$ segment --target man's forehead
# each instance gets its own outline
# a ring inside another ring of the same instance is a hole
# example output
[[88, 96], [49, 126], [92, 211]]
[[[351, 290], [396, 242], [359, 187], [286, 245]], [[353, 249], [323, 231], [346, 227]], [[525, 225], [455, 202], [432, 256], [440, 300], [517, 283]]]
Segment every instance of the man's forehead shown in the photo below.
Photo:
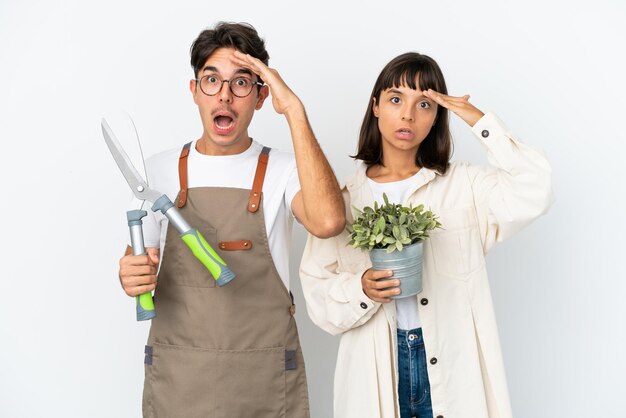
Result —
[[251, 75], [251, 71], [248, 70], [233, 63], [230, 58], [236, 50], [233, 48], [218, 48], [208, 57], [201, 71], [203, 73], [214, 73], [227, 76], [241, 74], [247, 74]]
[[211, 64], [208, 64], [201, 70], [203, 74], [212, 73], [223, 75], [236, 75], [243, 74], [252, 75], [251, 71], [242, 67], [234, 66], [228, 69], [224, 68], [221, 71], [218, 67]]

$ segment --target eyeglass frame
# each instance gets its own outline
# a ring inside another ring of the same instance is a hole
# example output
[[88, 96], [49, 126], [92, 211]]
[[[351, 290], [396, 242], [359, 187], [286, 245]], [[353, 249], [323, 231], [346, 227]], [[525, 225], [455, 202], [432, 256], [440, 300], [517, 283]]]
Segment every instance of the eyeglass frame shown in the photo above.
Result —
[[[265, 83], [261, 81], [254, 81], [247, 77], [242, 76], [238, 76], [234, 78], [221, 80], [219, 76], [212, 74], [208, 74], [195, 79], [197, 86], [199, 86], [202, 93], [210, 97], [215, 96], [220, 93], [223, 87], [223, 83], [226, 82], [230, 91], [235, 97], [242, 98], [248, 97], [252, 93], [254, 86], [261, 87], [265, 85]], [[241, 78], [249, 80], [251, 84], [251, 88], [249, 93], [244, 96], [240, 96], [234, 93], [233, 88], [232, 90], [231, 82], [238, 79], [243, 79]], [[201, 84], [201, 80], [208, 77], [214, 77], [220, 80], [221, 84], [219, 89], [213, 94], [208, 94], [202, 89]]]

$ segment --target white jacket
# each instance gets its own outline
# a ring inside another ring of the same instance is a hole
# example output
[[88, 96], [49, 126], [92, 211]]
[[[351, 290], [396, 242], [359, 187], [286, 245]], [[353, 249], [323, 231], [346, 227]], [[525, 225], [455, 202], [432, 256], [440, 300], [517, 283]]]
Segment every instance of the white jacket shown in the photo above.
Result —
[[[495, 242], [504, 240], [545, 212], [552, 203], [550, 167], [543, 154], [517, 141], [495, 115], [487, 114], [472, 129], [475, 135], [487, 147], [490, 166], [480, 167], [458, 162], [452, 163], [445, 176], [423, 167], [410, 199], [414, 205], [423, 204], [438, 216], [443, 228], [433, 232], [424, 245], [423, 291], [417, 295], [427, 357], [434, 417], [455, 418], [510, 418], [511, 410], [503, 363], [485, 263], [485, 255]], [[302, 285], [309, 315], [314, 323], [331, 334], [342, 334], [336, 367], [334, 386], [334, 418], [395, 418], [400, 417], [397, 396], [397, 351], [395, 302], [382, 304], [371, 301], [361, 290], [361, 276], [371, 265], [367, 252], [347, 247], [348, 233], [344, 232], [331, 240], [309, 236], [300, 267]], [[343, 191], [349, 222], [353, 219], [352, 207], [373, 206], [373, 197], [367, 183], [366, 166], [360, 163], [355, 174], [345, 184]]]

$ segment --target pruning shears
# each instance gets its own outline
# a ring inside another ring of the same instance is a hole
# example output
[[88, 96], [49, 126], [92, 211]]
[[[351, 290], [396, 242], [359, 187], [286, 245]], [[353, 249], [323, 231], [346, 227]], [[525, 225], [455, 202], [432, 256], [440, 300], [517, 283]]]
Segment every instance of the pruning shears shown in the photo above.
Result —
[[[181, 238], [191, 250], [196, 258], [208, 269], [219, 286], [224, 286], [235, 278], [235, 274], [229, 268], [223, 260], [207, 242], [197, 229], [190, 226], [167, 196], [159, 191], [150, 188], [147, 183], [139, 173], [122, 147], [105, 119], [103, 117], [101, 125], [105, 141], [119, 168], [134, 194], [139, 200], [152, 202], [152, 212], [161, 211], [181, 235]], [[146, 216], [147, 212], [143, 210], [132, 210], [127, 212], [127, 218], [130, 231], [132, 250], [133, 255], [145, 255], [146, 251], [144, 245], [142, 227], [142, 218]], [[137, 296], [137, 321], [155, 318], [156, 314], [151, 292]]]

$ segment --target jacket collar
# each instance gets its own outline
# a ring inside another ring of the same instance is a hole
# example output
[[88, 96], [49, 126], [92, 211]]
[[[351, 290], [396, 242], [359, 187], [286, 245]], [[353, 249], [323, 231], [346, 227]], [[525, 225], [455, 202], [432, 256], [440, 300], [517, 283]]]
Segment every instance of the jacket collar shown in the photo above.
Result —
[[[366, 187], [368, 178], [366, 174], [366, 171], [368, 167], [363, 161], [358, 160], [356, 169], [354, 174], [347, 178], [342, 185], [342, 189], [344, 188], [348, 190], [352, 198], [351, 204], [359, 208], [373, 205], [374, 201], [372, 193], [369, 187]], [[438, 171], [424, 167], [420, 169], [418, 178], [410, 193], [411, 195], [420, 188], [429, 183], [439, 175], [442, 175]]]

